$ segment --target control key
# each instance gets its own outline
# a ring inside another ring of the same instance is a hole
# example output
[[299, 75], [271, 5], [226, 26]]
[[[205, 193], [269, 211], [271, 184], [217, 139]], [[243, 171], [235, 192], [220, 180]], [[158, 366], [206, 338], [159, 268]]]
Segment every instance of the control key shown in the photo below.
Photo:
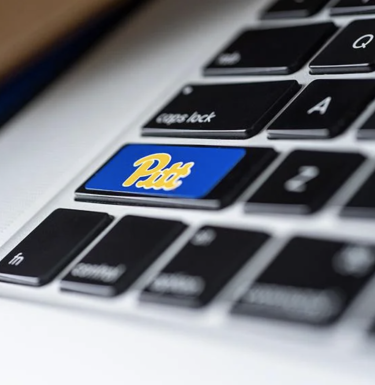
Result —
[[126, 290], [145, 270], [149, 265], [157, 259], [160, 255], [186, 227], [183, 223], [177, 221], [131, 216], [126, 216], [80, 261], [61, 282], [62, 290], [107, 297], [116, 295]]

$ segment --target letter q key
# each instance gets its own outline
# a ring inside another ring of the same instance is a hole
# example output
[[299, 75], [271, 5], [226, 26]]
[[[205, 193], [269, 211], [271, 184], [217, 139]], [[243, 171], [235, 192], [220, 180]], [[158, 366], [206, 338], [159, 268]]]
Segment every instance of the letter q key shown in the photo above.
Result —
[[363, 49], [367, 47], [373, 40], [374, 39], [374, 35], [370, 34], [365, 34], [367, 35], [364, 35], [359, 38], [354, 42], [352, 47], [355, 49]]

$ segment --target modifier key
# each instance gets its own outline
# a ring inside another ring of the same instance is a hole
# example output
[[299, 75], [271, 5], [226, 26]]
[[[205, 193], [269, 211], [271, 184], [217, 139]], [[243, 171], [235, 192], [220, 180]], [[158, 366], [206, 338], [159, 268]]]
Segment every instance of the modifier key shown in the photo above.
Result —
[[264, 29], [256, 29], [248, 30], [244, 32], [218, 55], [213, 60], [205, 69], [204, 73], [208, 76], [241, 75], [282, 75], [295, 72], [301, 68], [322, 46], [336, 30], [334, 23], [320, 23], [300, 26], [287, 27]]
[[280, 110], [294, 95], [300, 88], [296, 81], [283, 81], [279, 82], [270, 82], [238, 84], [192, 85], [187, 86], [166, 106], [150, 121], [143, 127], [142, 133], [146, 136], [204, 137], [209, 138], [244, 138], [256, 135], [263, 127], [269, 123]]
[[249, 288], [233, 308], [233, 313], [250, 316], [264, 317], [318, 325], [329, 325], [338, 319], [373, 275], [375, 268], [375, 258], [374, 247], [366, 244], [355, 244], [333, 240], [296, 237], [291, 240], [280, 253], [276, 259]]
[[186, 227], [182, 222], [133, 216], [126, 216], [79, 262], [61, 282], [62, 290], [102, 296], [114, 296], [126, 290], [152, 262], [154, 262]]
[[190, 241], [150, 284], [141, 295], [141, 300], [179, 306], [192, 307], [201, 307], [210, 302], [233, 276], [255, 253], [269, 237], [264, 233], [215, 227], [205, 226], [194, 235]]
[[26, 285], [36, 286], [40, 286], [49, 282], [81, 252], [111, 221], [111, 217], [107, 214], [103, 213], [83, 211], [63, 209], [58, 209], [49, 216], [0, 262], [0, 280], [10, 282]]
[[276, 156], [276, 152], [269, 148], [251, 148], [165, 145], [147, 144], [130, 144], [125, 146], [76, 191], [76, 199], [94, 202], [107, 202], [119, 204], [140, 204], [160, 206], [219, 209], [228, 205], [270, 164]]

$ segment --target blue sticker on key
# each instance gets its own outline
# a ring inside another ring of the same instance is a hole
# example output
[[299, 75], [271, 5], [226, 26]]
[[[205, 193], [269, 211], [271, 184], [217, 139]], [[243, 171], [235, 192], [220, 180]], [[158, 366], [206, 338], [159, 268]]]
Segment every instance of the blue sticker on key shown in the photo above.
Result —
[[206, 196], [237, 165], [246, 154], [246, 150], [241, 148], [227, 148], [182, 146], [152, 145], [132, 144], [124, 147], [84, 185], [86, 190], [90, 190], [138, 194], [176, 198], [188, 198], [197, 199]]

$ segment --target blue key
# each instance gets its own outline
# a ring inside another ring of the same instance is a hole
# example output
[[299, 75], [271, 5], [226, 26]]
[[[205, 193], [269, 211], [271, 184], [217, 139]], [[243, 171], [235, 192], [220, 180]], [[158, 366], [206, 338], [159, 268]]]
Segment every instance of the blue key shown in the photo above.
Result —
[[256, 148], [184, 146], [137, 144], [128, 144], [121, 149], [87, 181], [76, 191], [76, 199], [97, 202], [123, 204], [138, 204], [208, 208], [215, 209], [223, 207], [232, 202], [276, 156], [272, 149]]

